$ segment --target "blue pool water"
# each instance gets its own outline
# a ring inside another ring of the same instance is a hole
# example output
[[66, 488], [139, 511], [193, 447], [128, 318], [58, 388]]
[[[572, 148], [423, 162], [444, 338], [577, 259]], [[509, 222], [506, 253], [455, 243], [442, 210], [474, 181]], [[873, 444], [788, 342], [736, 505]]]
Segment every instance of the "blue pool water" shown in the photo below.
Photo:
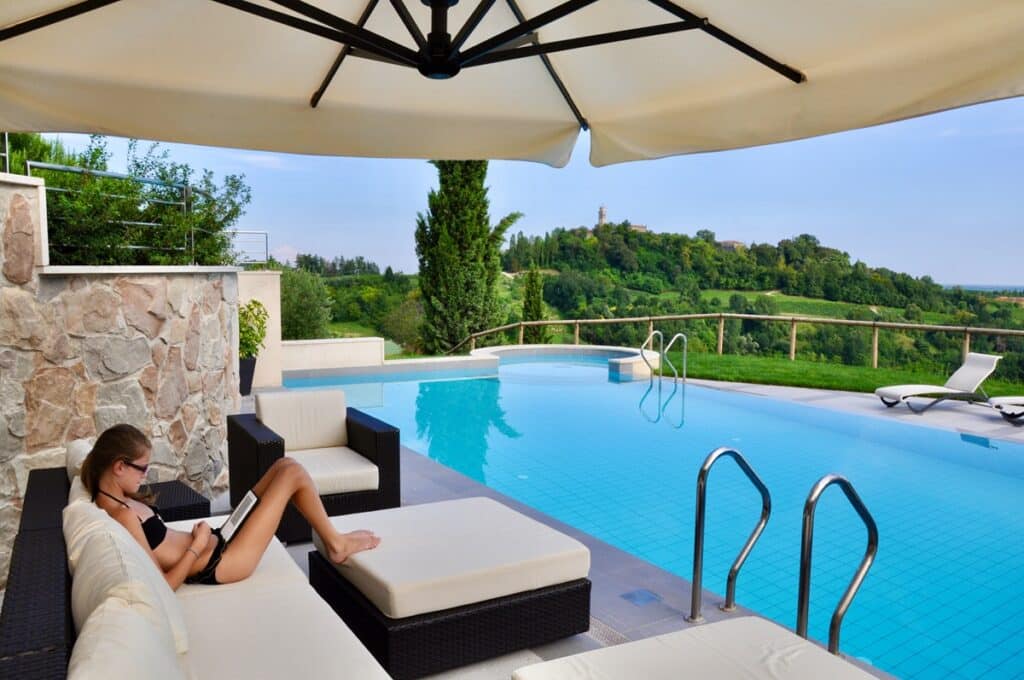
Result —
[[[687, 579], [691, 578], [696, 473], [708, 452], [721, 445], [738, 448], [770, 488], [774, 511], [765, 533], [740, 573], [738, 602], [792, 628], [795, 624], [802, 505], [814, 481], [832, 471], [850, 478], [877, 521], [881, 538], [877, 560], [845, 619], [840, 648], [897, 676], [919, 678], [1024, 677], [1024, 446], [688, 385], [658, 416], [656, 391], [639, 407], [649, 383], [608, 383], [605, 361], [604, 360], [503, 362], [497, 378], [445, 373], [442, 380], [390, 378], [344, 385], [350, 402], [401, 428], [402, 443], [495, 489]], [[838, 489], [829, 489], [818, 504], [809, 631], [814, 638], [827, 639], [830, 615], [864, 553], [867, 531]], [[759, 515], [760, 497], [731, 461], [723, 460], [712, 470], [709, 485], [704, 587], [723, 594], [728, 568]], [[290, 380], [289, 387], [325, 384]], [[662, 399], [672, 391], [666, 382]]]

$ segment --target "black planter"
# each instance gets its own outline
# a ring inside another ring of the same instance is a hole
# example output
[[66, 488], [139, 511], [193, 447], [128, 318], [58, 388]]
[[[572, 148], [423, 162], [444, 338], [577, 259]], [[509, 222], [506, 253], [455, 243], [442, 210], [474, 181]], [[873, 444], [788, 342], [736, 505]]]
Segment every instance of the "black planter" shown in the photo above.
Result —
[[240, 390], [241, 395], [246, 396], [250, 394], [253, 380], [256, 362], [256, 357], [250, 358], [239, 358], [239, 368]]

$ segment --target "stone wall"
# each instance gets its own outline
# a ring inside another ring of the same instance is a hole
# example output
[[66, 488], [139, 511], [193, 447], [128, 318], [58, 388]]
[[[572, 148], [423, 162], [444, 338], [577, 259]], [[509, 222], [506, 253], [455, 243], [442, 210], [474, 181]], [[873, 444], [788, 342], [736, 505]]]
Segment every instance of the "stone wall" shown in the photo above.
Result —
[[238, 409], [237, 346], [237, 272], [229, 268], [66, 268], [41, 266], [46, 219], [43, 188], [10, 175], [0, 175], [0, 460], [0, 589], [5, 584], [10, 552], [20, 515], [22, 496], [30, 469], [65, 465], [65, 443], [80, 438], [93, 438], [108, 426], [125, 421], [145, 431], [153, 441], [151, 481], [181, 479], [208, 496], [227, 485], [226, 415]]

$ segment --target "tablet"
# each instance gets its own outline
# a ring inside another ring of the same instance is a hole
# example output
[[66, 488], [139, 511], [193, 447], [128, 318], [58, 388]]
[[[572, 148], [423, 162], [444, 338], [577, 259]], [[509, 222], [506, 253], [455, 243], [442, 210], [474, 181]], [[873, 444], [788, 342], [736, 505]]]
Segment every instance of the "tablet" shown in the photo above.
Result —
[[251, 489], [243, 498], [239, 504], [220, 528], [220, 534], [226, 545], [233, 537], [260, 500]]

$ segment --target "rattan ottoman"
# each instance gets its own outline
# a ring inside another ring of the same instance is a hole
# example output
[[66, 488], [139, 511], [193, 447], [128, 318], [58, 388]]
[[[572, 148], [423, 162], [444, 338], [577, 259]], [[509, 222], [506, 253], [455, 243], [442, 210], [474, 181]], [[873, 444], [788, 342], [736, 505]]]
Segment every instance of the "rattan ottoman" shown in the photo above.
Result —
[[338, 567], [323, 556], [319, 536], [313, 535], [317, 550], [309, 553], [309, 581], [395, 680], [417, 678], [588, 631], [590, 610], [589, 551], [581, 543], [489, 498], [469, 498], [330, 518], [339, 531], [370, 528], [383, 538], [378, 549], [357, 554]]

